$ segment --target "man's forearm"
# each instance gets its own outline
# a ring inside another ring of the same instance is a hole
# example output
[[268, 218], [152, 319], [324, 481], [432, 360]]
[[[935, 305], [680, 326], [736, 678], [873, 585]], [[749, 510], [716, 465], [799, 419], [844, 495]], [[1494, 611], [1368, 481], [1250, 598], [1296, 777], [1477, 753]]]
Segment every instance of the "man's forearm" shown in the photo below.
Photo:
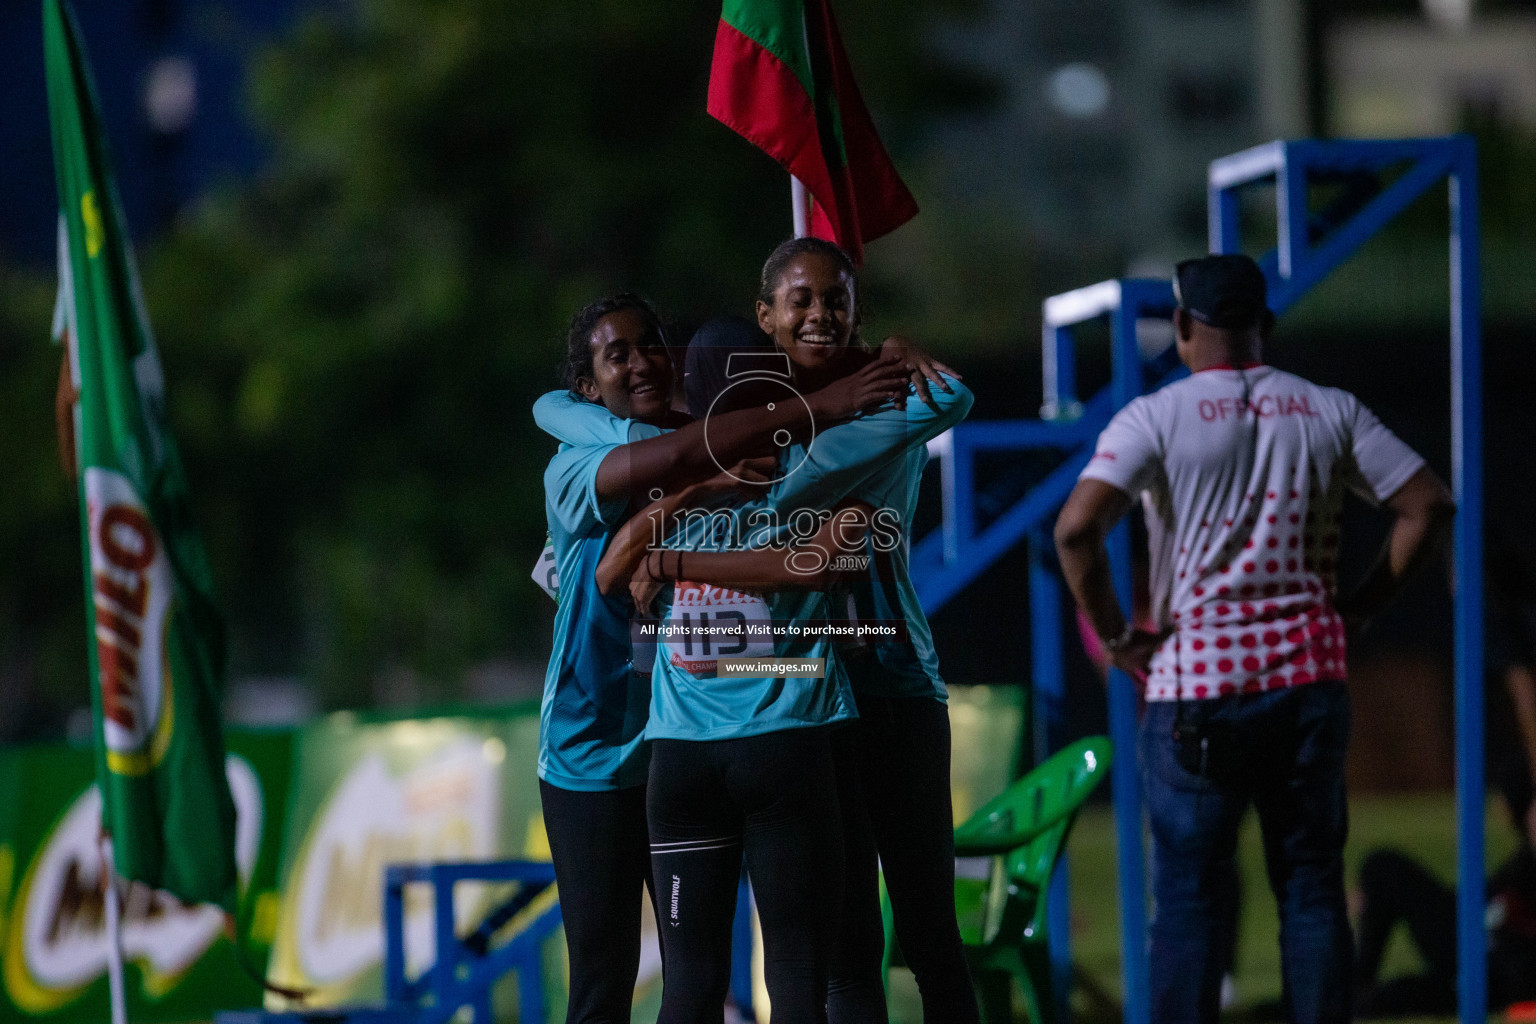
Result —
[[1408, 578], [1440, 550], [1451, 526], [1455, 508], [1447, 504], [1433, 504], [1397, 516], [1376, 560], [1352, 595], [1341, 603], [1343, 609], [1351, 618], [1369, 620], [1379, 613], [1401, 589]]
[[1081, 536], [1058, 541], [1058, 555], [1069, 590], [1088, 618], [1095, 632], [1102, 639], [1109, 640], [1125, 635], [1127, 622], [1114, 590], [1109, 557], [1102, 536]]
[[1131, 494], [1105, 482], [1094, 479], [1082, 479], [1077, 484], [1058, 516], [1054, 537], [1064, 576], [1075, 599], [1100, 637], [1108, 641], [1127, 636], [1127, 621], [1114, 590], [1106, 541], [1109, 532], [1130, 506]]

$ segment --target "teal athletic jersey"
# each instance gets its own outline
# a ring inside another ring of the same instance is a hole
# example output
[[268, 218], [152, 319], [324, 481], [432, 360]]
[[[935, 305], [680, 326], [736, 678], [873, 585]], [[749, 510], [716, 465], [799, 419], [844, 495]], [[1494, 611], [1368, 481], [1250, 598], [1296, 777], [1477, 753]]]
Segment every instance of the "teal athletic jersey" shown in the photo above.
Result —
[[[916, 388], [908, 384], [909, 398], [904, 409], [888, 405], [817, 433], [808, 449], [802, 449], [804, 461], [775, 486], [770, 498], [781, 507], [781, 519], [796, 508], [830, 508], [857, 490], [871, 476], [908, 452], [925, 449], [926, 443], [965, 418], [974, 403], [974, 396], [962, 382], [946, 377], [953, 391], [932, 390], [937, 410], [916, 398]], [[794, 453], [787, 459], [791, 466], [798, 461]], [[919, 472], [926, 463], [926, 457], [916, 468]], [[918, 480], [911, 480], [914, 495]], [[904, 506], [897, 512], [908, 514]], [[910, 524], [902, 522], [903, 531]]]
[[533, 407], [533, 416], [539, 428], [566, 445], [621, 444], [657, 436], [667, 431], [661, 428], [632, 419], [622, 419], [612, 414], [605, 406], [578, 398], [565, 388], [548, 392], [538, 398]]
[[[900, 620], [906, 624], [906, 640], [872, 643], [874, 662], [851, 673], [855, 691], [890, 697], [923, 696], [947, 699], [930, 628], [909, 575], [910, 531], [915, 516], [922, 475], [928, 460], [926, 443], [965, 418], [975, 401], [966, 385], [945, 375], [952, 391], [929, 388], [938, 411], [917, 399], [915, 387], [910, 386], [906, 411], [888, 407], [833, 428], [816, 437], [806, 464], [788, 478], [776, 498], [782, 511], [814, 506], [829, 507], [846, 497], [854, 497], [874, 507], [887, 526], [870, 531], [864, 550], [870, 557], [868, 572], [851, 587], [855, 615], [859, 620]], [[898, 524], [899, 537], [888, 527]]]
[[[856, 714], [847, 678], [830, 637], [777, 633], [771, 641], [754, 638], [704, 646], [704, 638], [685, 628], [680, 638], [664, 638], [658, 648], [647, 737], [701, 740], [728, 738], [843, 720]], [[905, 410], [889, 406], [819, 433], [809, 448], [791, 448], [784, 462], [799, 467], [774, 486], [765, 500], [735, 507], [725, 515], [687, 517], [668, 545], [685, 550], [717, 550], [760, 546], [790, 539], [789, 519], [796, 511], [829, 509], [851, 495], [894, 513], [904, 543], [926, 458], [925, 443], [966, 416], [974, 398], [961, 382], [951, 381], [952, 392], [934, 391], [938, 411], [915, 399], [915, 388]], [[872, 559], [860, 618], [907, 618], [914, 648], [898, 643], [877, 645], [876, 654], [889, 677], [870, 692], [943, 697], [927, 624], [908, 577], [904, 550], [894, 558]], [[787, 591], [763, 597], [685, 582], [663, 593], [662, 627], [697, 624], [702, 615], [739, 615], [744, 621], [774, 626], [825, 625], [836, 611], [825, 594]], [[714, 659], [732, 655], [828, 658], [825, 679], [716, 677]], [[589, 439], [616, 430], [618, 421], [602, 408], [588, 405], [580, 423], [562, 423], [569, 436]], [[900, 576], [894, 586], [878, 574], [894, 565]]]
[[[648, 675], [635, 670], [636, 653], [631, 644], [632, 603], [627, 593], [605, 598], [595, 584], [595, 570], [628, 505], [627, 495], [604, 503], [596, 497], [596, 475], [603, 458], [631, 436], [657, 436], [661, 429], [613, 418], [604, 411], [609, 440], [562, 446], [545, 471], [546, 514], [561, 590], [541, 709], [538, 776], [559, 788], [583, 791], [615, 790], [645, 783], [649, 753], [643, 738], [651, 693]], [[575, 409], [572, 422], [588, 423], [591, 419]]]
[[869, 694], [882, 697], [930, 697], [947, 702], [947, 690], [941, 675], [930, 628], [910, 576], [910, 528], [917, 506], [922, 475], [928, 460], [926, 445], [919, 445], [863, 482], [853, 496], [878, 509], [898, 509], [902, 511], [900, 539], [891, 547], [882, 536], [872, 532], [865, 544], [870, 560], [868, 573], [853, 584], [851, 590], [856, 617], [862, 621], [903, 621], [907, 638], [892, 641], [874, 640], [861, 665], [848, 667], [855, 695]]
[[[807, 634], [808, 628], [827, 626], [840, 610], [828, 594], [785, 591], [765, 596], [760, 606], [746, 611], [745, 596], [680, 582], [666, 594], [661, 626], [681, 626], [685, 601], [698, 610], [742, 614], [746, 622], [770, 620], [770, 627], [789, 627], [801, 633], [774, 633], [772, 650], [756, 650], [748, 637], [745, 650], [715, 649], [713, 655], [826, 657], [826, 678], [716, 678], [698, 636], [682, 631], [696, 650], [679, 650], [684, 640], [660, 639], [653, 675], [653, 698], [647, 737], [699, 740], [733, 738], [796, 727], [818, 725], [854, 717], [856, 707], [835, 636]], [[965, 385], [952, 381], [953, 393], [936, 392], [937, 411], [911, 396], [904, 410], [889, 406], [820, 432], [808, 447], [786, 451], [783, 465], [799, 467], [774, 484], [765, 500], [738, 507], [728, 516], [686, 516], [682, 533], [674, 533], [668, 546], [689, 550], [755, 547], [791, 539], [796, 512], [831, 509], [849, 496], [901, 501], [887, 506], [905, 527], [915, 503], [918, 481], [910, 477], [911, 451], [925, 451], [926, 442], [965, 417], [974, 401]], [[936, 694], [937, 666], [926, 624], [913, 591], [910, 604], [917, 612], [935, 678], [929, 680], [921, 660], [921, 695]], [[891, 687], [907, 695], [917, 688], [911, 678]], [[858, 492], [865, 481], [873, 482], [869, 495]]]
[[[781, 591], [760, 596], [681, 580], [664, 591], [659, 619], [662, 629], [681, 629], [681, 634], [659, 638], [652, 680], [652, 701], [646, 738], [702, 741], [744, 737], [789, 729], [823, 725], [856, 717], [854, 698], [831, 639], [826, 633], [713, 639], [702, 632], [712, 624], [725, 624], [733, 614], [748, 628], [786, 626], [792, 631], [829, 622], [829, 596], [823, 592]], [[718, 677], [715, 659], [724, 656], [826, 658], [825, 677]], [[718, 538], [700, 541], [698, 546], [718, 551]]]

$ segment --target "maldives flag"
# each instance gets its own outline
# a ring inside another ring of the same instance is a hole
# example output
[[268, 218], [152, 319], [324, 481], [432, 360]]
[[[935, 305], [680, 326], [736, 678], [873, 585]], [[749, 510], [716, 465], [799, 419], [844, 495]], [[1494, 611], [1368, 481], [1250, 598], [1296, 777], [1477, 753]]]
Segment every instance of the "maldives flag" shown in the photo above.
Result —
[[879, 139], [854, 80], [828, 0], [725, 0], [715, 42], [707, 107], [709, 114], [768, 153], [804, 184], [815, 201], [810, 224], [812, 234], [839, 243], [861, 264], [863, 244], [895, 229], [917, 214], [917, 204], [897, 173]]

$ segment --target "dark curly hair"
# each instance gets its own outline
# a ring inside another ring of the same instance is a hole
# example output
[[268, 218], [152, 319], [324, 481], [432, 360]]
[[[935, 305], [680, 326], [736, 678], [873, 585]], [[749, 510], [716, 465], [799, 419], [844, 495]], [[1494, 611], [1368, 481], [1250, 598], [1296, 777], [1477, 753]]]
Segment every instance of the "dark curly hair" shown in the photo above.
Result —
[[661, 317], [647, 300], [636, 294], [626, 292], [603, 298], [580, 308], [573, 317], [568, 330], [566, 351], [561, 370], [561, 383], [577, 397], [581, 397], [576, 388], [577, 381], [584, 377], [592, 377], [595, 371], [591, 342], [592, 336], [599, 322], [609, 314], [630, 309], [636, 310], [646, 322], [648, 335], [652, 335], [656, 344], [668, 345], [667, 330]]
[[758, 300], [771, 307], [774, 303], [774, 293], [790, 262], [800, 256], [810, 254], [823, 255], [833, 260], [850, 280], [850, 311], [853, 340], [857, 341], [862, 312], [858, 298], [858, 273], [851, 257], [836, 243], [809, 236], [788, 239], [776, 247], [765, 262], [762, 270]]

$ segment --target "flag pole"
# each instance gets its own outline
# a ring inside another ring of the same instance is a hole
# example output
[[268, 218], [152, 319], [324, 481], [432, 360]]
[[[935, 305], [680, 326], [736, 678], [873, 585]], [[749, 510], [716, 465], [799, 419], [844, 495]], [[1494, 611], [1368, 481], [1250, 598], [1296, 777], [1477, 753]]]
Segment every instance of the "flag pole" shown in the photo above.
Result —
[[791, 186], [793, 221], [793, 233], [795, 238], [804, 237], [809, 234], [810, 195], [805, 185], [796, 175], [791, 175]]
[[113, 853], [112, 840], [109, 835], [104, 835], [101, 841], [105, 880], [105, 914], [110, 1011], [111, 1024], [127, 1024], [121, 927], [121, 901]]

